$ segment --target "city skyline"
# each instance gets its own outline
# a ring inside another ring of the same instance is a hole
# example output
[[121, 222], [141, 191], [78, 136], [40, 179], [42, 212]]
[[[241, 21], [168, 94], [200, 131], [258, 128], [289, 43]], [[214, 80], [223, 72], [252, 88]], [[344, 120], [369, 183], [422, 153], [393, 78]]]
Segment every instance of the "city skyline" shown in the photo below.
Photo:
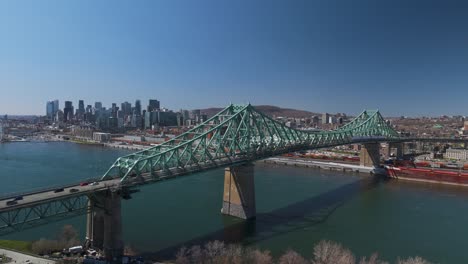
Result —
[[454, 1], [402, 1], [378, 2], [361, 0], [350, 3], [343, 1], [294, 1], [260, 1], [256, 2], [240, 1], [233, 3], [204, 0], [203, 4], [186, 1], [142, 1], [138, 3], [114, 1], [110, 6], [108, 2], [83, 1], [75, 2], [52, 1], [44, 2], [8, 1], [0, 2], [0, 32], [2, 39], [0, 46], [0, 114], [36, 114], [44, 112], [43, 102], [56, 98], [76, 102], [80, 99], [90, 102], [99, 101], [106, 105], [134, 98], [158, 98], [169, 109], [191, 109], [226, 106], [231, 103], [277, 106], [319, 112], [342, 112], [357, 114], [363, 109], [378, 109], [388, 116], [410, 116], [467, 115], [464, 105], [468, 84], [468, 56], [466, 28], [468, 24], [468, 4]]

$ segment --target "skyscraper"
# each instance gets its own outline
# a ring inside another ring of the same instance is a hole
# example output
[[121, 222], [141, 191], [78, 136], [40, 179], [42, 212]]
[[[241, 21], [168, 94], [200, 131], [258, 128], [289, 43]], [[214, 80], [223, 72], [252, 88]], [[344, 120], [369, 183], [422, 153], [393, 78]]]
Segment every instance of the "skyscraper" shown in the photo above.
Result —
[[102, 108], [102, 103], [100, 102], [95, 102], [95, 108], [94, 106], [95, 110], [100, 111]]
[[142, 107], [141, 106], [141, 102], [140, 100], [136, 100], [135, 105], [135, 113], [137, 116], [141, 116]]
[[46, 104], [46, 116], [50, 119], [48, 120], [53, 120], [54, 118], [54, 117], [59, 109], [59, 101], [57, 100], [53, 100], [55, 101], [48, 101]]
[[84, 102], [83, 100], [79, 100], [79, 104], [78, 109], [80, 114], [84, 114], [85, 112]]
[[59, 99], [58, 101], [57, 99], [53, 101], [54, 108], [54, 112], [53, 113], [55, 117], [56, 114], [59, 110]]
[[131, 114], [132, 113], [131, 109], [132, 111], [131, 103], [127, 102], [125, 102], [121, 104], [121, 111], [122, 111], [124, 116], [127, 116]]
[[70, 121], [73, 117], [73, 111], [74, 109], [71, 101], [65, 101], [64, 116], [64, 122]]
[[150, 112], [155, 111], [160, 109], [160, 102], [158, 100], [154, 99], [150, 99], [149, 102], [149, 106], [148, 104], [147, 111]]
[[54, 103], [52, 101], [48, 101], [46, 104], [46, 116], [51, 120], [53, 116], [54, 108]]

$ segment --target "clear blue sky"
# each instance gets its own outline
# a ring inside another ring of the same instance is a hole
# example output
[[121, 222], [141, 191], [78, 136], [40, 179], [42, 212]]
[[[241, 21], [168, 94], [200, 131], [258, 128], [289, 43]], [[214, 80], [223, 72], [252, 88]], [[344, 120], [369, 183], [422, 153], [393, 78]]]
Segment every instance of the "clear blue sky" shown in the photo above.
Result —
[[44, 114], [46, 100], [59, 99], [62, 108], [64, 100], [72, 100], [77, 107], [78, 99], [84, 99], [87, 105], [101, 100], [105, 105], [142, 99], [145, 107], [148, 98], [158, 98], [164, 107], [172, 109], [186, 108], [191, 109], [239, 103], [268, 104], [317, 111], [357, 113], [366, 108], [378, 108], [386, 115], [413, 115], [468, 114], [468, 1], [462, 1], [352, 0], [335, 1], [291, 0], [278, 1], [272, 0], [198, 1], [186, 0], [116, 1], [74, 0], [40, 1], [2, 0], [0, 6], [0, 113], [17, 114]]

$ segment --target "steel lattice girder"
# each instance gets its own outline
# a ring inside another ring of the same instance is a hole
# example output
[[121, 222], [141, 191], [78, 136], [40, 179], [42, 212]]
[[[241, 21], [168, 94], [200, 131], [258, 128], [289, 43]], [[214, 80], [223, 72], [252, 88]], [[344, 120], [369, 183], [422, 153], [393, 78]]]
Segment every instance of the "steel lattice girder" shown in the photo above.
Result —
[[131, 175], [152, 174], [157, 171], [169, 171], [174, 168], [183, 169], [190, 167], [211, 164], [216, 167], [219, 162], [226, 166], [226, 160], [239, 160], [252, 161], [267, 157], [273, 154], [277, 155], [293, 151], [363, 142], [378, 136], [380, 141], [398, 139], [399, 135], [393, 128], [388, 125], [377, 110], [365, 110], [351, 122], [335, 131], [317, 132], [308, 132], [290, 128], [256, 110], [250, 105], [230, 105], [202, 124], [171, 140], [157, 146], [119, 158], [104, 175], [102, 179], [119, 177], [123, 183]]
[[76, 216], [86, 214], [90, 209], [88, 205], [88, 198], [85, 194], [80, 196], [73, 196], [64, 198], [57, 200], [48, 201], [26, 207], [14, 208], [0, 212], [0, 235], [3, 235], [27, 229], [46, 224], [51, 222]]

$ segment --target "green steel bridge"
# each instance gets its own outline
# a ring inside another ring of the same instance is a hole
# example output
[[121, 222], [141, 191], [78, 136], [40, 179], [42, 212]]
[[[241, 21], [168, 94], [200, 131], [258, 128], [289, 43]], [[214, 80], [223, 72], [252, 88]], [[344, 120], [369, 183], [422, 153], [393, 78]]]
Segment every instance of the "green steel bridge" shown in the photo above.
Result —
[[[141, 185], [217, 168], [234, 166], [290, 152], [359, 143], [398, 142], [420, 140], [437, 140], [433, 139], [403, 138], [387, 123], [377, 110], [365, 110], [349, 123], [333, 131], [310, 132], [291, 128], [258, 111], [253, 106], [249, 105], [230, 105], [202, 124], [162, 144], [117, 159], [107, 172], [99, 179], [93, 179], [99, 183], [95, 185], [82, 186], [78, 183], [62, 186], [62, 192], [54, 192], [58, 187], [0, 197], [0, 236], [67, 218], [90, 213], [95, 208], [106, 209], [107, 204], [99, 199], [100, 193], [118, 193], [120, 197], [126, 198]], [[71, 189], [79, 189], [73, 193]]]

